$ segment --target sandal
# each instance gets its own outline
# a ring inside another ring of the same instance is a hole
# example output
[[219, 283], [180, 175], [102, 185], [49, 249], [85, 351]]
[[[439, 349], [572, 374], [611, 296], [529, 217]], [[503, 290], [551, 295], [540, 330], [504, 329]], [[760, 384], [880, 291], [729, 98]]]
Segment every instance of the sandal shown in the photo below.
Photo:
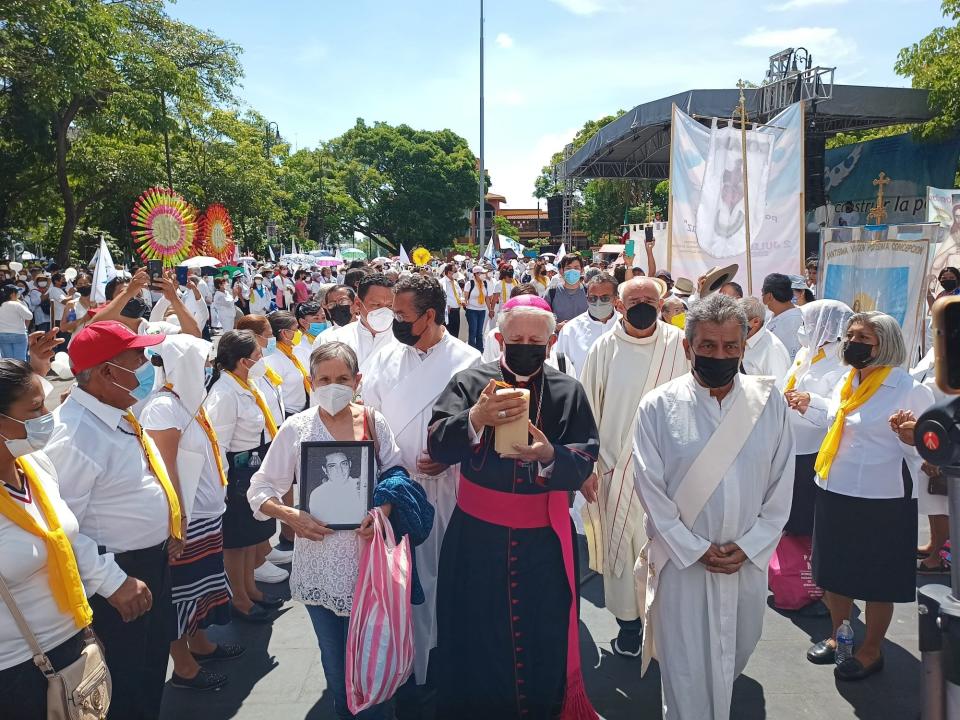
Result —
[[922, 560], [918, 562], [916, 571], [918, 575], [936, 575], [949, 574], [951, 571], [951, 567], [949, 562], [942, 558], [938, 558], [937, 565], [931, 566]]
[[244, 646], [234, 643], [218, 643], [215, 650], [210, 653], [203, 654], [191, 652], [191, 654], [197, 662], [201, 663], [216, 660], [232, 660], [244, 654], [245, 650]]
[[184, 678], [174, 673], [171, 678], [170, 683], [172, 687], [203, 691], [220, 690], [227, 682], [227, 676], [221, 673], [214, 672], [201, 667], [195, 677], [190, 679]]

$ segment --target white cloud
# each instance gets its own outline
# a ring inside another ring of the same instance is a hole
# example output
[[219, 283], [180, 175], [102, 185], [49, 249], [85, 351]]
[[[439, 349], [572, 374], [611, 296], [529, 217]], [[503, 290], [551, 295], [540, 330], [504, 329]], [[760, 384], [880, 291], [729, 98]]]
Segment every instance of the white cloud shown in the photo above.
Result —
[[618, 11], [625, 10], [629, 0], [553, 0], [551, 1], [561, 6], [571, 12], [578, 15], [592, 15], [603, 12]]
[[761, 27], [736, 41], [737, 45], [776, 51], [791, 47], [803, 47], [813, 54], [815, 63], [826, 66], [835, 66], [839, 60], [855, 57], [857, 46], [851, 38], [841, 34], [837, 28], [812, 26], [786, 29], [770, 29]]
[[800, 10], [818, 6], [833, 6], [845, 4], [849, 0], [789, 0], [778, 5], [770, 5], [765, 9], [775, 12], [783, 12], [795, 10]]
[[[486, 163], [492, 179], [492, 191], [504, 195], [507, 199], [507, 207], [516, 208], [532, 208], [536, 206], [536, 199], [532, 197], [535, 179], [539, 176], [542, 167], [549, 163], [552, 155], [571, 141], [577, 132], [577, 128], [570, 128], [561, 132], [547, 133], [538, 137], [528, 151], [518, 151], [514, 148], [500, 148], [494, 145]], [[545, 203], [541, 202], [541, 208], [546, 210]]]
[[506, 49], [513, 47], [514, 41], [512, 37], [506, 33], [501, 32], [496, 36], [495, 43], [498, 47]]

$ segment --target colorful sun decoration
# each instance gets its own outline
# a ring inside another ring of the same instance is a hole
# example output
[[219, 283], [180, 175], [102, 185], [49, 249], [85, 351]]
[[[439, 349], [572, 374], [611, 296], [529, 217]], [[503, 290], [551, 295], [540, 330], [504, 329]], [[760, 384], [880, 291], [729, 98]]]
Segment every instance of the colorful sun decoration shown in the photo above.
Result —
[[233, 239], [233, 228], [229, 212], [222, 204], [214, 203], [206, 208], [200, 222], [200, 239], [204, 254], [215, 257], [223, 262], [228, 262], [232, 260], [235, 252], [235, 245]]
[[179, 193], [167, 188], [155, 187], [147, 190], [138, 198], [131, 213], [132, 235], [138, 252], [144, 261], [151, 260], [162, 260], [165, 266], [175, 266], [193, 253], [197, 229], [197, 212]]

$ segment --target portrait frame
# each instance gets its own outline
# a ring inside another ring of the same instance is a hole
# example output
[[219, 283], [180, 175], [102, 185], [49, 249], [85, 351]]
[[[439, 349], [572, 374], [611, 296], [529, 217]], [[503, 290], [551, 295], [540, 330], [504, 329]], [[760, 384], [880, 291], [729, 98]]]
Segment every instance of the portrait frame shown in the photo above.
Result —
[[[373, 492], [376, 484], [375, 469], [375, 447], [373, 441], [302, 441], [300, 451], [299, 502], [300, 508], [333, 530], [347, 530], [359, 528], [362, 521], [373, 505]], [[342, 466], [336, 472], [345, 472], [344, 462], [349, 469], [348, 478], [357, 480], [355, 487], [349, 484], [337, 490], [332, 486], [316, 495], [316, 491], [330, 482], [327, 467], [338, 462]], [[344, 455], [342, 460], [328, 461], [329, 455]]]

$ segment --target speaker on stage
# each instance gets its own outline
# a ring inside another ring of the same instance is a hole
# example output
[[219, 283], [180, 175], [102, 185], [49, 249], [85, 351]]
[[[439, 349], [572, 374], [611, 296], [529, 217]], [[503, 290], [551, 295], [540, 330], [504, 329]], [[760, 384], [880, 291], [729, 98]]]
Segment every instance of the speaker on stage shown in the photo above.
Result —
[[824, 187], [825, 149], [826, 135], [814, 127], [807, 127], [805, 138], [805, 210], [809, 211], [818, 208], [826, 203]]
[[563, 199], [563, 195], [555, 195], [547, 198], [547, 209], [548, 215], [545, 226], [551, 237], [559, 237], [562, 232], [562, 219]]

